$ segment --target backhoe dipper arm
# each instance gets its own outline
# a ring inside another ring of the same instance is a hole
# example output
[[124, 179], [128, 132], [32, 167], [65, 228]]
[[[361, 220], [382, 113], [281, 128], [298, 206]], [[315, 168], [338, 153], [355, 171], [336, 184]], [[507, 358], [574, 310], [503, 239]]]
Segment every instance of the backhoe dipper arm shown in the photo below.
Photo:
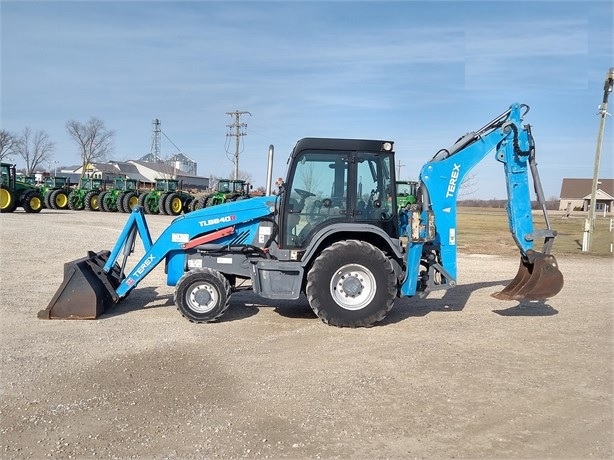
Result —
[[[508, 195], [507, 210], [509, 225], [513, 238], [520, 250], [522, 261], [533, 263], [533, 244], [536, 234], [533, 229], [528, 171], [531, 170], [534, 176], [534, 184], [539, 198], [543, 197], [534, 161], [534, 144], [529, 126], [522, 126], [523, 117], [529, 110], [527, 105], [513, 104], [508, 110], [477, 131], [465, 135], [449, 149], [440, 151], [422, 169], [420, 177], [423, 194], [421, 222], [434, 221], [435, 237], [421, 235], [420, 241], [412, 239], [408, 252], [408, 277], [402, 287], [402, 294], [412, 295], [412, 287], [417, 286], [420, 264], [434, 265], [440, 276], [436, 287], [430, 279], [431, 288], [447, 288], [455, 285], [457, 280], [456, 223], [457, 199], [461, 185], [468, 172], [490, 153], [494, 151], [496, 160], [503, 163]], [[546, 237], [548, 251], [556, 232], [548, 229], [537, 234]]]

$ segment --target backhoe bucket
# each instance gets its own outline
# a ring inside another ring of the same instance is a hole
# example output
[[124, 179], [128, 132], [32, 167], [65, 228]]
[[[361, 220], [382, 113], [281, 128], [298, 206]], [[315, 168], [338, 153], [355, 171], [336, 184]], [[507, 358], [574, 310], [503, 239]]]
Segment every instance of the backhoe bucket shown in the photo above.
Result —
[[116, 263], [111, 273], [107, 274], [102, 270], [110, 254], [109, 250], [96, 253], [89, 251], [87, 257], [73, 261], [64, 264], [64, 279], [46, 309], [38, 312], [38, 319], [94, 319], [120, 300], [115, 291], [121, 282], [119, 267]]
[[562, 288], [564, 283], [563, 276], [558, 267], [557, 261], [554, 256], [533, 251], [527, 251], [527, 259], [521, 258], [519, 269], [516, 275], [509, 285], [499, 292], [491, 295], [493, 297], [502, 300], [542, 300], [555, 296]]

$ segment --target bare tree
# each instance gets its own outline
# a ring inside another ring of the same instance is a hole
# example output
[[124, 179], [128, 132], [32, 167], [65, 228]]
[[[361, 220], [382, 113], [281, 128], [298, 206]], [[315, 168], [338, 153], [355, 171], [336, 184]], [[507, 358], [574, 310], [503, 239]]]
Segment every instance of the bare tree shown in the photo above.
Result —
[[103, 121], [95, 117], [91, 117], [90, 120], [84, 123], [74, 120], [69, 120], [66, 124], [66, 128], [69, 134], [78, 146], [80, 156], [82, 160], [82, 171], [85, 172], [87, 165], [97, 161], [102, 161], [106, 160], [113, 150], [113, 141], [114, 131], [106, 129]]
[[13, 153], [13, 148], [16, 140], [16, 136], [12, 133], [4, 129], [0, 129], [0, 160], [3, 160]]
[[[238, 172], [238, 180], [242, 180], [248, 183], [252, 183], [252, 175], [246, 171], [240, 170]], [[230, 178], [234, 178], [235, 171], [234, 170], [226, 177]]]
[[25, 162], [26, 175], [32, 175], [37, 167], [42, 164], [49, 163], [52, 157], [53, 152], [55, 148], [55, 143], [51, 141], [47, 133], [41, 130], [34, 133], [29, 127], [26, 127], [15, 141], [12, 148], [13, 152], [21, 157]]

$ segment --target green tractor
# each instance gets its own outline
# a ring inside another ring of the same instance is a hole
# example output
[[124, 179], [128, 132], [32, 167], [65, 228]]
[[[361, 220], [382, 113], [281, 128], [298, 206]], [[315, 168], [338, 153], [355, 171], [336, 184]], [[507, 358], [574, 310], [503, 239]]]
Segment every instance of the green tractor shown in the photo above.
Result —
[[102, 211], [107, 212], [114, 212], [118, 211], [126, 213], [130, 213], [134, 206], [138, 205], [138, 198], [140, 193], [137, 187], [137, 180], [125, 178], [116, 178], [114, 181], [114, 187], [110, 190], [101, 192], [99, 196], [99, 206]]
[[68, 208], [68, 197], [71, 191], [70, 186], [70, 180], [66, 177], [47, 177], [40, 188], [43, 198], [43, 202], [46, 208], [51, 209], [57, 209], [59, 210]]
[[144, 209], [145, 213], [150, 214], [179, 215], [182, 212], [189, 212], [194, 196], [181, 191], [179, 181], [175, 179], [156, 179], [155, 188], [148, 193], [141, 194], [138, 199], [138, 204]]
[[70, 192], [68, 196], [68, 208], [72, 210], [82, 210], [97, 211], [100, 209], [99, 202], [99, 195], [104, 189], [103, 179], [97, 178], [81, 177], [79, 186]]
[[245, 199], [250, 197], [249, 190], [252, 188], [250, 184], [243, 180], [222, 179], [218, 181], [215, 192], [211, 194], [205, 195], [193, 203], [193, 209], [195, 210], [220, 204], [231, 201], [235, 201]]
[[409, 205], [415, 204], [417, 201], [418, 186], [418, 182], [414, 181], [396, 181], [397, 202], [399, 209], [403, 209]]
[[18, 207], [22, 207], [26, 213], [39, 213], [43, 207], [43, 199], [40, 190], [34, 185], [17, 179], [15, 164], [0, 163], [1, 167], [0, 198], [0, 212], [5, 213], [12, 212]]

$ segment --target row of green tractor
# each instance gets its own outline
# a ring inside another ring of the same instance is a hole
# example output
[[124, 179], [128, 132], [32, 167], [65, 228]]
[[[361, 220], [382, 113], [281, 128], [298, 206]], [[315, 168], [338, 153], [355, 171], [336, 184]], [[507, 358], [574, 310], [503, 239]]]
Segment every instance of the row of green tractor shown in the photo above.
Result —
[[[233, 201], [249, 198], [251, 186], [245, 181], [224, 179], [218, 181], [215, 191], [197, 197], [182, 191], [179, 186], [179, 181], [174, 179], [156, 179], [154, 188], [150, 190], [139, 189], [136, 179], [116, 178], [112, 188], [107, 190], [102, 179], [82, 177], [77, 187], [73, 188], [66, 177], [47, 177], [42, 185], [37, 187], [33, 177], [18, 178], [13, 164], [1, 163], [2, 181], [0, 187], [0, 213], [11, 212], [20, 206], [28, 213], [38, 213], [45, 207], [49, 209], [64, 209], [130, 213], [137, 204], [148, 214], [176, 215]], [[397, 195], [401, 209], [416, 202], [417, 181], [397, 181]]]
[[7, 213], [15, 211], [18, 207], [22, 207], [26, 213], [38, 213], [44, 208], [62, 210], [81, 210], [130, 213], [136, 204], [142, 206], [147, 214], [157, 214], [176, 215], [193, 210], [192, 203], [196, 197], [180, 190], [178, 179], [156, 179], [154, 188], [150, 190], [138, 189], [136, 179], [115, 178], [112, 188], [107, 190], [103, 179], [82, 177], [77, 186], [72, 186], [66, 177], [47, 177], [42, 185], [37, 185], [33, 177], [17, 177], [15, 165], [1, 162], [0, 205], [0, 212]]

